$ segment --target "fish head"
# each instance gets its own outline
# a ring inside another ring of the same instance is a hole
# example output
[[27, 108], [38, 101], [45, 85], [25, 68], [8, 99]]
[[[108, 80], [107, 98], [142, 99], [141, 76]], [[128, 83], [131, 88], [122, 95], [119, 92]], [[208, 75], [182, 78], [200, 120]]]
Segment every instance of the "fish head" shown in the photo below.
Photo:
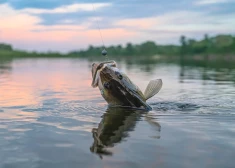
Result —
[[112, 79], [116, 79], [115, 73], [119, 73], [116, 71], [120, 71], [116, 68], [117, 66], [117, 65], [115, 61], [108, 61], [110, 62], [94, 63], [92, 64], [92, 68], [91, 73], [92, 71], [92, 79], [93, 77], [92, 83], [92, 87], [97, 87], [99, 85], [104, 85], [104, 84]]
[[146, 107], [150, 109], [151, 107], [147, 104], [144, 96], [140, 89], [130, 80], [126, 74], [119, 69], [118, 70], [117, 63], [114, 61], [108, 61], [110, 62], [94, 63], [92, 65], [92, 87], [98, 87], [100, 90], [101, 94], [106, 101], [107, 101], [110, 106], [119, 106], [138, 107], [136, 108], [143, 107], [147, 108]]

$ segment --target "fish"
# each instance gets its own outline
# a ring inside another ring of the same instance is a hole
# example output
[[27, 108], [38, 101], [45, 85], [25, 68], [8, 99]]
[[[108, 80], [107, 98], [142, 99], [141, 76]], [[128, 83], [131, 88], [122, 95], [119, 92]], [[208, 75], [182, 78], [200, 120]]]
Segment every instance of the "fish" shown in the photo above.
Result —
[[108, 107], [105, 112], [102, 116], [102, 118], [97, 127], [93, 128], [92, 127], [91, 134], [92, 132], [93, 141], [92, 145], [90, 147], [90, 151], [93, 153], [98, 155], [101, 159], [105, 156], [112, 156], [113, 154], [111, 148], [127, 140], [130, 135], [131, 132], [134, 131], [137, 125], [137, 121], [138, 121], [142, 118], [156, 131], [154, 138], [159, 139], [160, 139], [160, 136], [161, 126], [156, 119], [156, 118], [153, 119], [152, 117], [148, 115], [149, 113], [139, 109], [130, 109], [119, 107]]
[[102, 96], [108, 104], [108, 106], [113, 107], [120, 107], [137, 108], [141, 108], [149, 111], [153, 109], [152, 108], [147, 102], [147, 100], [156, 95], [161, 89], [163, 84], [162, 79], [160, 79], [150, 80], [143, 94], [143, 92], [142, 92], [138, 86], [133, 83], [127, 75], [118, 68], [117, 63], [113, 60], [109, 61], [106, 61], [98, 63], [99, 62], [94, 62], [91, 67], [92, 81], [91, 86], [94, 88], [98, 87]]

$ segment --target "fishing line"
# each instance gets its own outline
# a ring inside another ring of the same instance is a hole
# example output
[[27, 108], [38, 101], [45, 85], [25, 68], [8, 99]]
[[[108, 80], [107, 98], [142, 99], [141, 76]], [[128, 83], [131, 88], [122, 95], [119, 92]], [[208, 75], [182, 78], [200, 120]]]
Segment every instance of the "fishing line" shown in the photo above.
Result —
[[[97, 21], [96, 19], [97, 23], [100, 35], [102, 42], [104, 49], [105, 47], [104, 42], [101, 30], [100, 29], [99, 22], [97, 18]], [[94, 13], [95, 11], [96, 13], [93, 2], [92, 4]]]
[[[105, 60], [108, 61], [109, 61], [109, 60], [106, 49], [105, 50], [105, 46], [102, 34], [100, 27], [99, 21], [97, 18], [96, 22], [97, 21], [98, 30], [99, 30], [100, 37], [102, 41], [103, 47], [103, 49], [101, 53], [104, 57], [105, 55]], [[95, 9], [93, 2], [92, 5], [94, 13], [96, 12]], [[116, 106], [116, 101], [115, 104]]]
[[[101, 53], [103, 56], [106, 56], [106, 60], [108, 60], [107, 51], [106, 51], [104, 42], [102, 34], [99, 23], [98, 19], [97, 20], [96, 19], [98, 28], [100, 36], [100, 37], [102, 41], [103, 47], [103, 49]], [[92, 3], [94, 14], [96, 12], [95, 9], [94, 4]]]

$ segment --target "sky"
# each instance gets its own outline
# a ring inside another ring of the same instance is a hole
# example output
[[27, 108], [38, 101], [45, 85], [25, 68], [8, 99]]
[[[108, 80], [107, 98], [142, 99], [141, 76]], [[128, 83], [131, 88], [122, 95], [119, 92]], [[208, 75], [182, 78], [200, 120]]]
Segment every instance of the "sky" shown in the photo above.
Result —
[[219, 34], [235, 34], [235, 0], [163, 0], [74, 0], [0, 0], [0, 42], [9, 43], [16, 49], [32, 51], [51, 51], [68, 52], [76, 50], [85, 49], [90, 45], [97, 46], [107, 46], [120, 44], [124, 46], [129, 42], [137, 44], [150, 40], [160, 44], [178, 44], [180, 35], [184, 35], [189, 38], [200, 39], [206, 34], [213, 36]]

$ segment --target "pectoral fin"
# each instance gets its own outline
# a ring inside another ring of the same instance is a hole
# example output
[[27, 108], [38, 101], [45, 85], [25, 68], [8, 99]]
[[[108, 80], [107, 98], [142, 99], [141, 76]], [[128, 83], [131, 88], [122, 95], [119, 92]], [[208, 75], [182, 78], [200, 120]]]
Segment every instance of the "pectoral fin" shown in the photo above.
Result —
[[157, 79], [155, 80], [151, 80], [145, 90], [144, 95], [146, 100], [147, 100], [155, 95], [159, 92], [162, 87], [162, 81], [161, 79]]

